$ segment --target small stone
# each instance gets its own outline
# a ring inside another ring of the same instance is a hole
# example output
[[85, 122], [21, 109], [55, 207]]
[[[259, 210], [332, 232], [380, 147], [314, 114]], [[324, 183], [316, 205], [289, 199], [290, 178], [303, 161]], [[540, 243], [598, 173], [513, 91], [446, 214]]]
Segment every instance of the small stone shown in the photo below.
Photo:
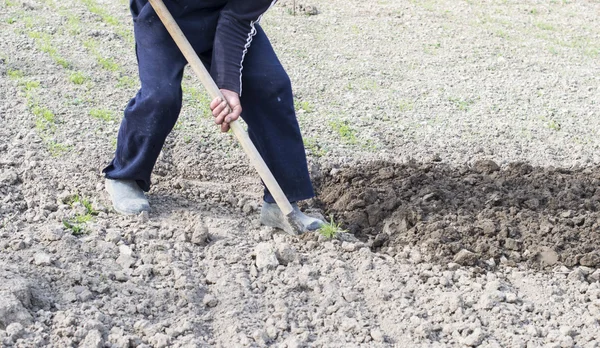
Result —
[[484, 334], [480, 328], [476, 328], [472, 333], [463, 339], [463, 344], [467, 345], [468, 346], [476, 346], [480, 345], [484, 338]]
[[212, 308], [218, 305], [218, 299], [214, 296], [211, 294], [206, 294], [203, 299], [203, 304], [208, 307]]
[[85, 337], [83, 341], [79, 346], [79, 347], [86, 348], [102, 348], [104, 345], [103, 337], [101, 332], [97, 330], [90, 330]]
[[107, 242], [113, 243], [116, 244], [121, 240], [122, 236], [121, 231], [117, 229], [108, 229], [107, 228], [106, 233], [104, 240]]
[[270, 339], [276, 339], [278, 335], [278, 331], [276, 327], [272, 325], [271, 325], [266, 328], [266, 333]]
[[460, 268], [460, 265], [458, 263], [450, 262], [447, 266], [450, 271], [455, 271]]
[[34, 261], [35, 265], [42, 266], [47, 266], [51, 265], [51, 257], [49, 254], [41, 252], [34, 255]]
[[160, 348], [164, 348], [170, 345], [170, 338], [168, 335], [161, 333], [156, 333], [151, 339], [152, 347]]
[[26, 248], [27, 246], [25, 242], [22, 240], [19, 239], [11, 241], [11, 248], [15, 251], [22, 250]]
[[196, 245], [203, 246], [207, 245], [209, 240], [209, 234], [208, 229], [205, 225], [201, 224], [198, 224], [195, 228], [192, 234], [191, 241], [192, 243]]
[[593, 272], [593, 273], [588, 276], [588, 281], [593, 282], [599, 282], [600, 280], [600, 269], [598, 269]]
[[28, 325], [32, 323], [32, 317], [24, 306], [23, 299], [18, 299], [14, 294], [8, 293], [9, 294], [2, 293], [0, 296], [0, 326], [5, 327], [11, 324], [16, 322], [20, 323], [24, 325]]
[[137, 218], [139, 223], [145, 223], [149, 221], [149, 212], [147, 211], [142, 211], [138, 216]]
[[270, 340], [269, 336], [262, 330], [255, 330], [252, 335], [252, 337], [256, 343], [262, 346], [266, 345]]
[[41, 237], [42, 240], [51, 242], [60, 240], [63, 237], [64, 233], [62, 226], [55, 226], [47, 229], [46, 231], [42, 232]]
[[282, 243], [278, 245], [277, 246], [277, 250], [276, 255], [278, 260], [280, 264], [285, 265], [287, 265], [297, 260], [298, 256], [295, 248], [286, 243]]
[[510, 250], [517, 251], [521, 250], [522, 246], [522, 242], [511, 238], [506, 238], [505, 243], [505, 247]]
[[348, 252], [352, 252], [356, 250], [356, 244], [354, 243], [344, 242], [343, 241], [341, 246], [344, 251]]
[[558, 262], [559, 256], [557, 252], [551, 249], [547, 249], [542, 251], [539, 253], [539, 258], [542, 264], [548, 266], [552, 266], [556, 264]]
[[486, 220], [482, 222], [480, 226], [483, 231], [484, 234], [490, 236], [496, 235], [497, 229], [493, 221], [489, 220]]
[[570, 336], [562, 336], [560, 339], [560, 347], [565, 348], [569, 348], [574, 346], [575, 344], [574, 339]]
[[577, 335], [577, 331], [572, 328], [571, 326], [565, 325], [563, 326], [561, 326], [559, 330], [561, 334], [565, 336], [569, 336], [573, 337], [573, 336]]
[[506, 296], [505, 301], [508, 303], [516, 303], [518, 299], [517, 295], [513, 293], [507, 293]]
[[269, 243], [264, 242], [258, 244], [255, 248], [256, 261], [256, 266], [259, 270], [266, 269], [272, 269], [276, 268], [279, 264], [277, 257], [272, 245]]
[[90, 300], [94, 297], [92, 292], [89, 289], [85, 288], [84, 290], [77, 295], [77, 297], [81, 302], [85, 302]]
[[585, 276], [581, 270], [580, 269], [576, 269], [569, 273], [570, 274], [566, 277], [571, 281], [578, 281], [582, 282], [585, 281]]
[[384, 333], [379, 329], [373, 329], [370, 331], [370, 335], [372, 339], [376, 342], [377, 342], [381, 343], [385, 341]]
[[117, 258], [116, 263], [119, 264], [123, 269], [127, 269], [129, 268], [135, 263], [135, 259], [132, 255], [133, 253], [130, 247], [126, 245], [121, 245], [119, 246], [120, 256]]
[[12, 341], [15, 341], [22, 337], [24, 333], [24, 328], [22, 324], [17, 322], [13, 323], [12, 323], [6, 327], [6, 334], [10, 337], [11, 337]]
[[465, 249], [462, 249], [456, 254], [454, 258], [454, 262], [464, 266], [472, 266], [476, 264], [478, 260], [479, 256], [476, 254], [472, 252]]
[[580, 260], [580, 264], [583, 266], [591, 267], [595, 267], [599, 265], [600, 263], [600, 253], [599, 253], [595, 251], [584, 255]]
[[490, 174], [501, 169], [500, 168], [494, 161], [490, 160], [479, 160], [474, 163], [474, 168], [477, 172], [485, 174]]

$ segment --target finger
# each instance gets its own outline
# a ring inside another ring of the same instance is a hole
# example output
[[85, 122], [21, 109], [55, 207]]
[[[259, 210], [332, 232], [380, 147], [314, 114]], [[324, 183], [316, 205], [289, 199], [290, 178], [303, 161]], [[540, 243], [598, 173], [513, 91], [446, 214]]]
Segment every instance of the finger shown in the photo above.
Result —
[[225, 119], [225, 117], [229, 115], [231, 112], [230, 108], [229, 107], [225, 107], [218, 115], [217, 117], [220, 118]]
[[230, 126], [229, 123], [223, 122], [221, 125], [221, 132], [225, 133], [229, 131]]
[[230, 112], [230, 110], [227, 106], [221, 113], [216, 116], [215, 121], [216, 124], [220, 124], [224, 122], [225, 122], [225, 118]]
[[211, 111], [212, 110], [214, 110], [223, 100], [219, 97], [215, 98], [214, 98], [210, 104]]
[[233, 110], [226, 116], [225, 121], [225, 122], [230, 123], [238, 119], [241, 114], [242, 109], [240, 105], [238, 105], [233, 108]]
[[228, 109], [227, 103], [223, 101], [223, 102], [217, 105], [212, 111], [214, 117], [218, 117], [224, 110]]

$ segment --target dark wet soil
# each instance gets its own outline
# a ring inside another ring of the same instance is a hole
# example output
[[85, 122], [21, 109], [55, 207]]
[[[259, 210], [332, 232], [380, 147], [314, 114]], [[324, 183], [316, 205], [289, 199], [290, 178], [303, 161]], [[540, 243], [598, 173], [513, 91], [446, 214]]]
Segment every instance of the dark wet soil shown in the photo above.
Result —
[[600, 267], [600, 168], [567, 169], [550, 167], [544, 168], [533, 167], [525, 163], [512, 163], [502, 169], [493, 161], [480, 161], [471, 166], [456, 167], [440, 163], [419, 163], [397, 164], [381, 162], [366, 163], [327, 171], [317, 182], [319, 197], [327, 214], [332, 214], [346, 228], [360, 238], [372, 240], [374, 248], [408, 245], [426, 247], [430, 259], [443, 262], [464, 261], [457, 254], [464, 249], [477, 254], [476, 263], [504, 262], [512, 263], [525, 262], [534, 266], [551, 266], [558, 262], [571, 266], [578, 265]]

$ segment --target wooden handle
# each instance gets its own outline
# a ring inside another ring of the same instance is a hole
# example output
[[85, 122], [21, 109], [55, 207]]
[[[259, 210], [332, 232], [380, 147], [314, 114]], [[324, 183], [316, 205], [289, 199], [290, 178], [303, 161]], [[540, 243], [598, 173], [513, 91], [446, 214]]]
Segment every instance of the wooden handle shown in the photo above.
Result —
[[[162, 0], [149, 0], [151, 5], [188, 62], [192, 69], [208, 92], [212, 99], [219, 97], [223, 100], [226, 100], [223, 95], [206, 69], [197, 54], [164, 4]], [[247, 156], [275, 200], [278, 206], [285, 215], [292, 213], [293, 209], [287, 198], [246, 132], [237, 120], [230, 123], [230, 127], [238, 140]]]

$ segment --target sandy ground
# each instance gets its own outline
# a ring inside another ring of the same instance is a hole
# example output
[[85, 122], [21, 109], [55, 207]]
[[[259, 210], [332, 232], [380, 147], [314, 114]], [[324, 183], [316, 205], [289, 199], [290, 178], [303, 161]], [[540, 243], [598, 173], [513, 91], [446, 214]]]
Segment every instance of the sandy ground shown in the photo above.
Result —
[[122, 109], [138, 88], [132, 29], [127, 1], [79, 0], [0, 0], [0, 333], [1, 347], [265, 347], [574, 347], [600, 347], [600, 187], [600, 30], [597, 25], [600, 8], [598, 1], [338, 1], [298, 1], [294, 16], [290, 1], [278, 3], [261, 22], [293, 81], [297, 108], [318, 197], [303, 204], [310, 212], [333, 218], [358, 239], [330, 240], [315, 233], [295, 238], [257, 224], [261, 184], [231, 134], [220, 135], [207, 114], [207, 96], [189, 71], [184, 78], [184, 110], [159, 159], [149, 197], [154, 211], [138, 217], [121, 217], [110, 208], [100, 173], [113, 154]]

